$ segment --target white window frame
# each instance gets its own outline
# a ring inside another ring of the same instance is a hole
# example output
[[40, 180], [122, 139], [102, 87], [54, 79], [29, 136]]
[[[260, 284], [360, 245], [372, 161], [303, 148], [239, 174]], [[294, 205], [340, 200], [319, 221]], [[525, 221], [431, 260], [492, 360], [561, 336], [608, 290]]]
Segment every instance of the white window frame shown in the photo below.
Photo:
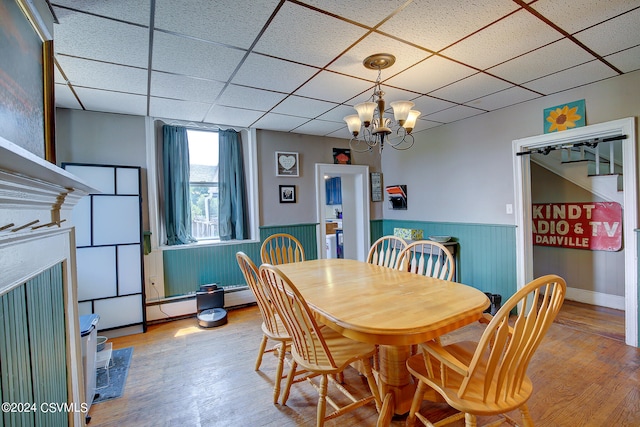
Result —
[[[159, 119], [151, 117], [146, 117], [145, 130], [146, 137], [148, 202], [149, 216], [149, 226], [151, 233], [151, 251], [176, 250], [191, 248], [198, 246], [209, 246], [256, 242], [259, 242], [259, 226], [258, 221], [259, 217], [258, 170], [256, 135], [255, 129], [235, 129], [242, 132], [242, 138], [243, 156], [248, 208], [248, 223], [250, 238], [242, 241], [236, 240], [225, 241], [213, 240], [203, 240], [190, 244], [171, 246], [160, 244], [166, 233], [160, 229], [160, 219], [161, 215], [158, 194], [158, 174], [157, 167], [159, 154], [156, 148], [158, 133], [161, 128], [161, 124], [155, 124]], [[221, 130], [220, 126], [199, 124], [198, 127], [204, 130]], [[172, 120], [169, 124], [189, 127], [192, 123], [183, 123]]]

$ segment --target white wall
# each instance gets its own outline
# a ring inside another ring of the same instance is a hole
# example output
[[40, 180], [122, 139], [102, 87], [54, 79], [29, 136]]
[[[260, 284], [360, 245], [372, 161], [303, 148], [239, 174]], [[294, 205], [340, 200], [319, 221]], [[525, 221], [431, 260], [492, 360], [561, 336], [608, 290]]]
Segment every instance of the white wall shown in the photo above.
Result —
[[383, 218], [391, 219], [496, 224], [515, 224], [515, 216], [506, 213], [506, 204], [514, 204], [514, 174], [512, 168], [512, 140], [543, 134], [543, 110], [552, 106], [585, 98], [588, 125], [622, 118], [640, 115], [640, 71], [631, 73], [561, 93], [545, 97], [420, 132], [418, 127], [414, 148], [403, 152], [385, 148], [382, 157], [382, 168], [385, 185], [407, 184], [408, 206], [407, 211], [394, 211], [384, 207]]

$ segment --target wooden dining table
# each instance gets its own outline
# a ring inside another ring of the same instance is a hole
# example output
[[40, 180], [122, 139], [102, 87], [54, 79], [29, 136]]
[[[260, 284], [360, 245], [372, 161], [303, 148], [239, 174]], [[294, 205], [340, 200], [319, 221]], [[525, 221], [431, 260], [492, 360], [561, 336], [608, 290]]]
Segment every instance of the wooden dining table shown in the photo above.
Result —
[[411, 345], [418, 344], [435, 338], [478, 320], [490, 303], [485, 294], [479, 290], [463, 284], [419, 275], [349, 259], [319, 259], [277, 266], [299, 290], [320, 322], [349, 338], [379, 345], [379, 367], [376, 374], [382, 396], [392, 392], [392, 409], [395, 414], [404, 414], [409, 411], [415, 387], [405, 363], [410, 354]]

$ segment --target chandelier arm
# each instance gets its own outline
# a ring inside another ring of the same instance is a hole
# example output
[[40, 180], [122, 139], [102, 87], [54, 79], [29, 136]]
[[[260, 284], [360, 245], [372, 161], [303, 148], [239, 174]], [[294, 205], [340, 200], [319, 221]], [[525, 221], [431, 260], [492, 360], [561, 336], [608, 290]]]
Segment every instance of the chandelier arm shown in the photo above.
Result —
[[[364, 141], [356, 138], [351, 138], [349, 141], [349, 146], [353, 153], [354, 152], [362, 153], [367, 152], [371, 152], [374, 146], [370, 145]], [[365, 149], [358, 149], [357, 147], [361, 145], [362, 143], [368, 147]], [[353, 143], [355, 140], [355, 144]]]

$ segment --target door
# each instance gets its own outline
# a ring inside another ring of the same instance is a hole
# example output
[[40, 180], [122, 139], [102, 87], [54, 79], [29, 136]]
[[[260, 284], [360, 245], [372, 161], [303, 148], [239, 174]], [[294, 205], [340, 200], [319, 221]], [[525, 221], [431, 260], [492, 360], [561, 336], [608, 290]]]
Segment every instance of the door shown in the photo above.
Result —
[[344, 246], [344, 258], [365, 261], [370, 244], [370, 226], [369, 183], [369, 166], [355, 165], [323, 164], [316, 164], [316, 186], [318, 235], [318, 253], [320, 258], [326, 258], [324, 247], [326, 240], [325, 212], [326, 198], [325, 176], [340, 177], [342, 197], [342, 219]]
[[638, 274], [637, 251], [638, 247], [635, 232], [638, 227], [636, 149], [635, 118], [628, 118], [555, 133], [547, 134], [513, 141], [516, 221], [516, 266], [518, 289], [533, 278], [533, 258], [530, 163], [529, 156], [515, 154], [528, 150], [549, 146], [566, 144], [589, 139], [610, 137], [616, 135], [626, 135], [623, 144], [623, 176], [624, 182], [623, 243], [625, 250], [625, 341], [627, 345], [638, 347]]

